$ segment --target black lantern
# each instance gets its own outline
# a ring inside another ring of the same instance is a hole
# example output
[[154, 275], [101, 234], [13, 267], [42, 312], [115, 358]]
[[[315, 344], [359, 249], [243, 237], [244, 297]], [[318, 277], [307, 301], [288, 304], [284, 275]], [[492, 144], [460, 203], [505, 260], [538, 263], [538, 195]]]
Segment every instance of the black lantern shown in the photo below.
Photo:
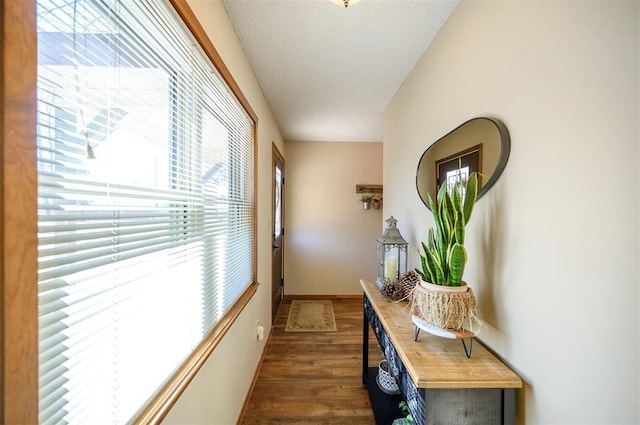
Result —
[[386, 220], [387, 226], [383, 234], [377, 240], [377, 255], [378, 267], [376, 284], [380, 289], [386, 283], [395, 283], [407, 271], [407, 250], [408, 244], [401, 235], [396, 226], [397, 220], [392, 216]]

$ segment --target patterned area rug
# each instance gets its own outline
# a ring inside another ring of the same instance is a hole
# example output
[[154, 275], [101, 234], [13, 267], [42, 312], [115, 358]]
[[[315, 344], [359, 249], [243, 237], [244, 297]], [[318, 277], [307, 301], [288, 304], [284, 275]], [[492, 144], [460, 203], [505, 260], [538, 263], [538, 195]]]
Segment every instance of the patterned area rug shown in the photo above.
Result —
[[337, 331], [337, 329], [331, 300], [293, 300], [290, 309], [285, 330], [287, 332], [301, 332], [324, 331]]

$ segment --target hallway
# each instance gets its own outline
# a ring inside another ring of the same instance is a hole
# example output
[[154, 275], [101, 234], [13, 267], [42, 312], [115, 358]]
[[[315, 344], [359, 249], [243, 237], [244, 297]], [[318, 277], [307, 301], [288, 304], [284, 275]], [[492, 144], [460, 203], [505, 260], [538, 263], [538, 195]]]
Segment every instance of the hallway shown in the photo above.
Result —
[[366, 388], [362, 384], [361, 372], [362, 352], [362, 299], [333, 299], [333, 306], [338, 332], [284, 332], [291, 301], [285, 301], [280, 307], [257, 381], [241, 422], [243, 424], [375, 424]]

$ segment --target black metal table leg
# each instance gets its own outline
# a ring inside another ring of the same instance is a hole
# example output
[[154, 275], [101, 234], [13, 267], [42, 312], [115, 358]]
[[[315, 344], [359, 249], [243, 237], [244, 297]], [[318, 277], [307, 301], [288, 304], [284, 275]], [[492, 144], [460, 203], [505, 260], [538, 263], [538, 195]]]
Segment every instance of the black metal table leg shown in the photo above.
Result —
[[467, 349], [467, 347], [465, 343], [464, 338], [461, 339], [467, 358], [470, 358], [472, 353], [473, 346], [473, 342], [474, 338], [472, 336], [470, 339], [471, 341], [469, 347], [469, 349]]

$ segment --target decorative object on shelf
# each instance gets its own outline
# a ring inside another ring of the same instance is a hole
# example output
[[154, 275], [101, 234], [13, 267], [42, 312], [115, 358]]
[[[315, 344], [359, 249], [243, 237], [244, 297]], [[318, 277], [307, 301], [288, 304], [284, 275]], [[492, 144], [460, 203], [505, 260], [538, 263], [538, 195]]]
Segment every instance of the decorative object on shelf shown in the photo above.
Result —
[[413, 314], [418, 316], [427, 322], [438, 328], [446, 329], [459, 330], [463, 329], [470, 319], [476, 318], [476, 302], [472, 289], [465, 284], [460, 286], [443, 286], [421, 281], [419, 285], [415, 287], [412, 296]]
[[411, 413], [408, 405], [406, 401], [402, 400], [399, 404], [399, 406], [402, 412], [405, 416], [394, 420], [391, 425], [413, 425], [414, 423], [413, 417]]
[[379, 364], [379, 368], [377, 378], [377, 383], [381, 391], [387, 394], [393, 395], [400, 394], [400, 391], [396, 379], [392, 376], [388, 362], [385, 360], [381, 360]]
[[[416, 269], [422, 280], [414, 290], [411, 297], [412, 304], [411, 308], [412, 314], [436, 328], [457, 331], [462, 331], [467, 325], [472, 331], [482, 323], [477, 314], [475, 298], [473, 292], [462, 279], [468, 255], [464, 247], [465, 227], [470, 219], [477, 196], [478, 178], [476, 173], [471, 173], [467, 179], [460, 179], [452, 185], [443, 184], [438, 192], [436, 203], [428, 194], [428, 201], [435, 223], [435, 228], [429, 228], [426, 242], [421, 244], [422, 249], [420, 253], [421, 269]], [[420, 328], [430, 333], [434, 333], [430, 327], [421, 328], [414, 319], [416, 326], [416, 338]]]
[[385, 281], [380, 289], [381, 293], [384, 297], [388, 298], [394, 301], [399, 301], [404, 298], [402, 290], [399, 284], [399, 282], [395, 282]]
[[414, 270], [410, 270], [403, 274], [400, 280], [400, 287], [402, 292], [403, 298], [409, 297], [415, 287], [415, 286], [419, 284], [420, 278], [418, 274]]
[[373, 209], [377, 209], [376, 210], [380, 209], [381, 206], [382, 196], [377, 194], [375, 194], [371, 196], [371, 202]]
[[363, 203], [362, 204], [364, 210], [368, 210], [370, 208], [372, 199], [372, 196], [367, 194], [363, 194], [359, 200]]
[[421, 156], [416, 172], [416, 187], [419, 195], [424, 204], [429, 208], [428, 195], [435, 197], [440, 186], [451, 174], [455, 175], [458, 168], [468, 168], [469, 172], [476, 172], [482, 176], [486, 176], [485, 180], [479, 182], [477, 196], [478, 200], [491, 188], [500, 177], [506, 166], [510, 153], [510, 137], [507, 127], [497, 119], [485, 117], [479, 117], [468, 120], [432, 144]]
[[362, 204], [364, 210], [369, 210], [372, 205], [375, 210], [379, 209], [381, 205], [382, 195], [382, 185], [358, 184], [356, 186], [356, 193], [361, 194], [361, 198], [359, 200]]
[[403, 300], [409, 298], [416, 285], [421, 281], [419, 276], [415, 271], [411, 270], [403, 274], [399, 281], [394, 283], [390, 282], [385, 282], [381, 290], [382, 295], [395, 301]]
[[377, 257], [378, 267], [376, 284], [380, 290], [386, 282], [393, 283], [397, 282], [400, 276], [406, 272], [407, 264], [407, 251], [408, 243], [401, 235], [397, 227], [397, 221], [392, 215], [389, 219], [385, 220], [387, 227], [384, 232], [377, 240]]

